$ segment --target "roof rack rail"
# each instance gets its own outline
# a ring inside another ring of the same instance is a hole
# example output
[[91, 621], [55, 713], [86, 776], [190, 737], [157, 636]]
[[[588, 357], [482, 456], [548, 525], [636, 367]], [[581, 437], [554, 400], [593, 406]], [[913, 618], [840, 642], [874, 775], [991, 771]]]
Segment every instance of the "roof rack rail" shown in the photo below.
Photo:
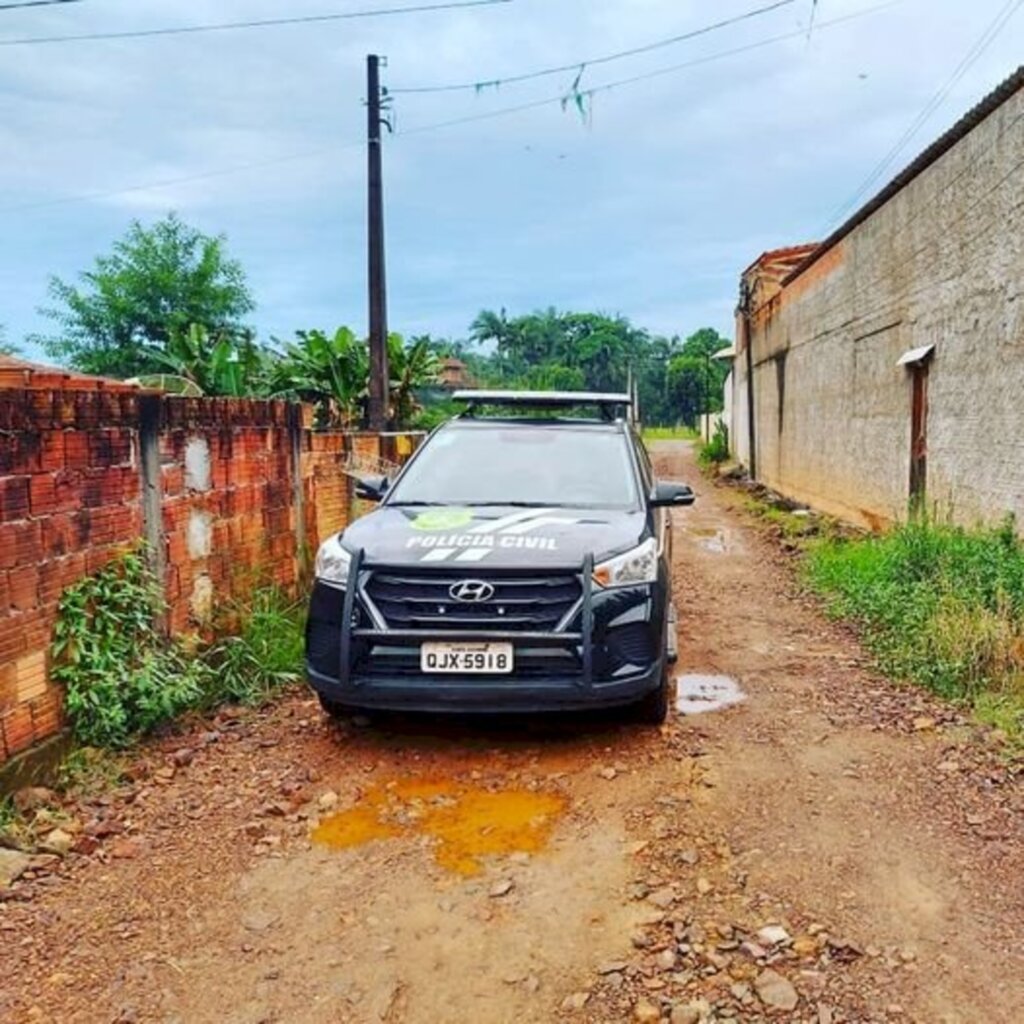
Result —
[[451, 397], [454, 401], [467, 404], [466, 415], [472, 416], [480, 406], [494, 406], [524, 409], [564, 409], [582, 406], [595, 406], [599, 409], [602, 419], [614, 420], [617, 408], [630, 407], [633, 399], [626, 393], [575, 392], [567, 391], [464, 390], [456, 390]]

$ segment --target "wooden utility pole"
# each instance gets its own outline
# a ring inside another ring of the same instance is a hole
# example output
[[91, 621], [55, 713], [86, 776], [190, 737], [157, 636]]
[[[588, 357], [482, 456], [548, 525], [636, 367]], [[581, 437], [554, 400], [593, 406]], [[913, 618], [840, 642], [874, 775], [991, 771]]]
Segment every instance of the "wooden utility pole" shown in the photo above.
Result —
[[369, 426], [371, 430], [383, 430], [387, 427], [389, 396], [389, 376], [387, 346], [388, 335], [383, 214], [381, 91], [379, 76], [380, 57], [370, 54], [367, 59], [368, 159], [368, 271], [369, 293], [369, 346], [370, 368], [369, 391]]

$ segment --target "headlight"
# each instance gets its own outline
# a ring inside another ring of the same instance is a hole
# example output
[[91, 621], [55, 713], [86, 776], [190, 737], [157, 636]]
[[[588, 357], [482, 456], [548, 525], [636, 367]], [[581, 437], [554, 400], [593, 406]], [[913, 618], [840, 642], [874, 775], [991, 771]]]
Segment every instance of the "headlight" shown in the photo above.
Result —
[[349, 553], [343, 549], [340, 543], [340, 535], [335, 535], [324, 542], [319, 549], [315, 561], [315, 575], [318, 580], [336, 586], [345, 586], [348, 579], [351, 557]]
[[657, 545], [655, 539], [651, 538], [638, 546], [600, 564], [594, 569], [593, 578], [598, 585], [606, 588], [655, 582], [657, 578]]

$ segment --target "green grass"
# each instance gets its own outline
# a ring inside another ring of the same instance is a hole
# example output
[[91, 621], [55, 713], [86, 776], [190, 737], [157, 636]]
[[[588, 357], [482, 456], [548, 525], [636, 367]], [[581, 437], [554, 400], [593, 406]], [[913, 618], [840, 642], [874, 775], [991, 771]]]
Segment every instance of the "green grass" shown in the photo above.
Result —
[[698, 430], [683, 426], [668, 427], [662, 426], [643, 427], [642, 438], [645, 443], [664, 440], [696, 440], [699, 436]]
[[881, 536], [854, 539], [827, 537], [810, 546], [805, 567], [807, 583], [826, 599], [831, 614], [854, 621], [885, 673], [926, 687], [941, 696], [970, 707], [983, 720], [1003, 730], [1014, 744], [1024, 743], [1024, 550], [1011, 518], [999, 528], [971, 530], [922, 522], [905, 525]]
[[11, 797], [0, 797], [0, 835], [7, 833], [13, 830], [18, 820], [18, 816]]
[[233, 609], [238, 631], [214, 644], [202, 657], [210, 671], [204, 688], [203, 703], [209, 705], [231, 701], [249, 704], [259, 704], [270, 698], [280, 688], [301, 678], [304, 656], [304, 607], [274, 588], [257, 591], [251, 598]]

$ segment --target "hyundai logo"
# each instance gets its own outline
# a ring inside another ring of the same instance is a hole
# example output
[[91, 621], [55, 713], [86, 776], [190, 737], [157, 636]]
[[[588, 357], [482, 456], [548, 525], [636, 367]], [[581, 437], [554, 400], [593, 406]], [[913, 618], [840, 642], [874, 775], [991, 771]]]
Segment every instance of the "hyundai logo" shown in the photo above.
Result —
[[466, 580], [452, 585], [449, 589], [449, 595], [454, 600], [465, 603], [481, 603], [491, 600], [495, 594], [495, 587], [490, 583], [479, 580]]

